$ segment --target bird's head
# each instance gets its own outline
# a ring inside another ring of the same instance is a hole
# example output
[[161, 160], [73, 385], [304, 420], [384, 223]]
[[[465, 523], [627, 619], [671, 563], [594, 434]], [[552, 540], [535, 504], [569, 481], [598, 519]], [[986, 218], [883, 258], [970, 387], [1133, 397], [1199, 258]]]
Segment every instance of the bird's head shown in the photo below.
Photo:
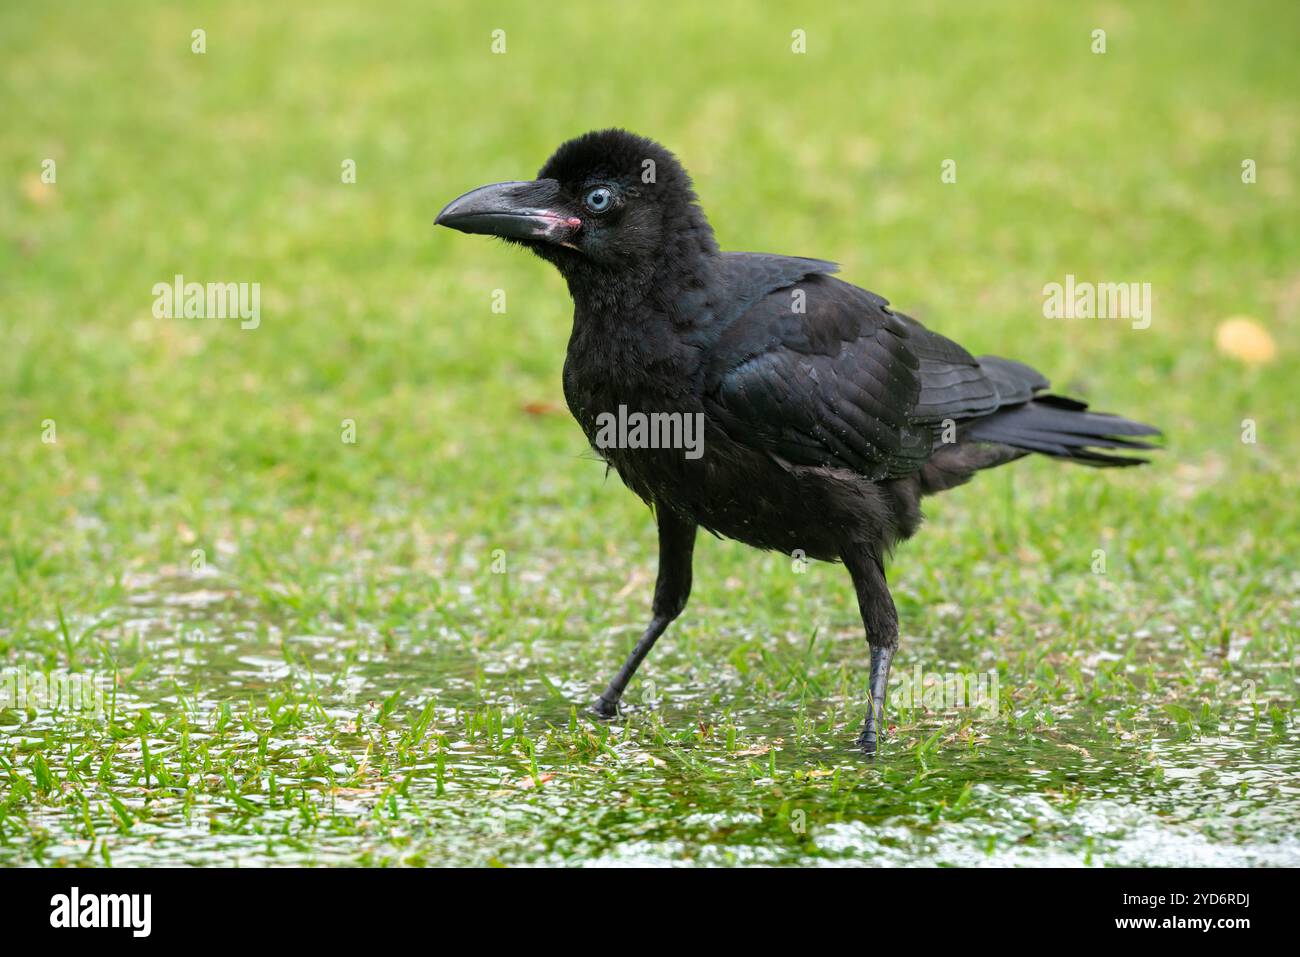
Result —
[[671, 152], [653, 141], [622, 130], [612, 129], [584, 134], [561, 145], [541, 169], [536, 180], [492, 184], [471, 191], [450, 202], [439, 214], [435, 223], [465, 232], [493, 235], [526, 246], [555, 265], [570, 279], [593, 273], [649, 273], [666, 261], [717, 251], [709, 224], [699, 207], [688, 175]]

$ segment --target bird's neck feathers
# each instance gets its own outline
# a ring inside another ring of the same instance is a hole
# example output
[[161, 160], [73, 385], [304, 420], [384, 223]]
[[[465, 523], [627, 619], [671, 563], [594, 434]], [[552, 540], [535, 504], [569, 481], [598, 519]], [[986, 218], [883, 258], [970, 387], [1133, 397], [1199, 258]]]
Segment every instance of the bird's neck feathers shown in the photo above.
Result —
[[577, 254], [568, 254], [552, 259], [566, 281], [575, 304], [575, 321], [615, 325], [622, 323], [641, 324], [658, 316], [667, 319], [677, 312], [675, 306], [683, 296], [706, 286], [712, 277], [719, 250], [711, 227], [701, 209], [691, 201], [665, 213], [660, 231], [654, 242], [640, 249], [633, 249], [613, 262], [597, 262]]

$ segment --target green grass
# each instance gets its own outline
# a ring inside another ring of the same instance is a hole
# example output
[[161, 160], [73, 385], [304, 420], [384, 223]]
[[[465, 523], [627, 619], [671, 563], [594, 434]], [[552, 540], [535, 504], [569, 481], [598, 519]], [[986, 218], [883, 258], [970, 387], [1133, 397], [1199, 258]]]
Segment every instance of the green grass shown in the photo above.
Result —
[[[533, 862], [1300, 863], [1296, 728], [1300, 429], [1294, 409], [1300, 285], [1296, 7], [1293, 3], [764, 5], [475, 3], [8, 4], [0, 14], [0, 665], [112, 681], [103, 717], [46, 707], [0, 709], [0, 864]], [[850, 748], [863, 709], [866, 648], [845, 572], [702, 540], [692, 603], [629, 690], [637, 712], [610, 728], [575, 713], [615, 668], [646, 618], [655, 569], [648, 513], [585, 450], [559, 390], [571, 306], [558, 275], [522, 252], [431, 228], [442, 203], [481, 182], [530, 176], [562, 138], [608, 124], [661, 138], [689, 165], [723, 246], [837, 259], [845, 275], [976, 351], [1009, 354], [1050, 372], [1057, 386], [1166, 429], [1168, 449], [1152, 467], [1119, 475], [1024, 461], [929, 503], [927, 528], [899, 551], [891, 571], [903, 626], [898, 671], [998, 672], [998, 711], [897, 708], [882, 758], [866, 764]], [[1064, 278], [1152, 283], [1156, 313], [1149, 330], [1120, 321], [1043, 319], [1041, 288]], [[153, 319], [151, 286], [174, 276], [262, 284], [262, 325], [243, 332], [235, 320]], [[1218, 323], [1246, 314], [1272, 332], [1279, 358], [1249, 367], [1215, 350]], [[807, 54], [790, 53], [791, 30], [807, 31]], [[957, 160], [958, 183], [940, 182], [942, 160]], [[190, 52], [192, 29], [207, 30], [207, 53]], [[1090, 52], [1093, 29], [1107, 29], [1107, 53]], [[39, 182], [44, 158], [57, 161], [57, 183]], [[1257, 161], [1258, 182], [1241, 183], [1244, 158]], [[1242, 419], [1257, 422], [1258, 442], [1242, 443]]]

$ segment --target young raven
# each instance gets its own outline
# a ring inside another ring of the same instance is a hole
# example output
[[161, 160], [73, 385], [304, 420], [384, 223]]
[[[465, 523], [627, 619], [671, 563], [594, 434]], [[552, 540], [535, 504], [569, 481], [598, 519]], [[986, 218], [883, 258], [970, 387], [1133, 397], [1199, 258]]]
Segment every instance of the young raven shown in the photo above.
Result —
[[[871, 653], [868, 710], [858, 746], [873, 755], [881, 733], [890, 665], [898, 642], [897, 614], [883, 572], [886, 552], [918, 530], [921, 498], [965, 482], [972, 474], [1034, 452], [1092, 466], [1128, 466], [1146, 461], [1114, 451], [1153, 448], [1134, 437], [1160, 434], [1153, 427], [1091, 411], [1080, 401], [1047, 393], [1048, 379], [1023, 363], [993, 356], [977, 357], [892, 308], [884, 298], [833, 277], [837, 265], [818, 259], [720, 251], [685, 170], [667, 148], [626, 131], [605, 129], [563, 143], [533, 181], [500, 183], [475, 189], [446, 205], [435, 222], [464, 232], [490, 234], [525, 246], [556, 266], [566, 281], [576, 309], [562, 380], [567, 403], [596, 451], [655, 512], [659, 537], [659, 565], [650, 624], [592, 710], [603, 719], [616, 716], [621, 695], [650, 648], [687, 603], [697, 527], [762, 548], [844, 563], [852, 577]], [[675, 414], [704, 425], [704, 454], [691, 456], [679, 448], [637, 448], [602, 437], [601, 424], [626, 411]]]

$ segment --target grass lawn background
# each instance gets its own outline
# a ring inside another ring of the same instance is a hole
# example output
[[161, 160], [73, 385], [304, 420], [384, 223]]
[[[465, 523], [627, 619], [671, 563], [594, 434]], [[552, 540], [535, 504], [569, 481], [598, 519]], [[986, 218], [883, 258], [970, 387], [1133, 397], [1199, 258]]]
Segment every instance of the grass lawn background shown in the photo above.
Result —
[[[1291, 3], [849, 4], [200, 4], [5, 4], [0, 21], [0, 666], [110, 676], [117, 690], [106, 718], [41, 708], [0, 710], [0, 863], [488, 863], [493, 862], [1300, 863], [1295, 697], [1299, 608], [1296, 377], [1300, 291], [1298, 7]], [[522, 252], [431, 227], [444, 202], [480, 183], [530, 177], [563, 138], [612, 124], [663, 140], [688, 166], [723, 247], [818, 257], [975, 352], [1008, 354], [1044, 370], [1058, 389], [1165, 428], [1168, 448], [1152, 467], [1121, 474], [1024, 461], [927, 503], [928, 527], [897, 554], [891, 573], [902, 625], [898, 671], [999, 672], [998, 713], [898, 709], [882, 760], [865, 764], [850, 750], [863, 707], [868, 652], [845, 571], [702, 538], [692, 601], [628, 691], [638, 711], [611, 729], [575, 714], [613, 671], [647, 618], [656, 555], [647, 510], [594, 460], [564, 408], [559, 377], [572, 307], [554, 270]], [[1151, 282], [1154, 321], [1043, 319], [1042, 287], [1069, 274], [1093, 282]], [[151, 287], [180, 273], [191, 281], [260, 282], [262, 321], [153, 318]], [[1250, 316], [1273, 336], [1277, 358], [1250, 366], [1215, 348], [1220, 322]], [[806, 30], [807, 54], [790, 52], [794, 29]], [[940, 182], [943, 160], [957, 161], [957, 183]]]

